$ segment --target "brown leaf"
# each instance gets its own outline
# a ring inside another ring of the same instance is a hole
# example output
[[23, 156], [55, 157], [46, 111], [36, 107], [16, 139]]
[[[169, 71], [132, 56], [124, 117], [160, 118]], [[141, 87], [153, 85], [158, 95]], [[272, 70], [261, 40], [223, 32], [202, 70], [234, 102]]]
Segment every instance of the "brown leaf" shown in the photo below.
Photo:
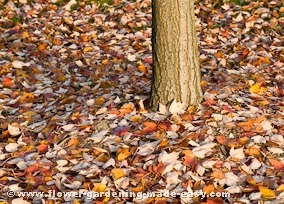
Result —
[[161, 173], [165, 170], [166, 166], [161, 162], [160, 161], [158, 165], [153, 167], [154, 172], [157, 173]]

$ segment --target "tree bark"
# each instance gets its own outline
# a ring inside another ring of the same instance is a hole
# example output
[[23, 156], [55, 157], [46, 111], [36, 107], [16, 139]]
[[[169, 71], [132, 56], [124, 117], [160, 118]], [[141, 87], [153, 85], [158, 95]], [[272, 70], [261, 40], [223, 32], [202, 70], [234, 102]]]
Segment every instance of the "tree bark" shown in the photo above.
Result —
[[153, 14], [152, 31], [153, 61], [153, 74], [151, 92], [149, 104], [150, 108], [157, 109], [160, 103], [165, 105], [174, 100], [184, 103], [186, 106], [199, 104], [202, 99], [202, 92], [200, 83], [201, 75], [199, 64], [199, 55], [195, 25], [194, 2], [193, 0], [152, 0], [152, 10]]

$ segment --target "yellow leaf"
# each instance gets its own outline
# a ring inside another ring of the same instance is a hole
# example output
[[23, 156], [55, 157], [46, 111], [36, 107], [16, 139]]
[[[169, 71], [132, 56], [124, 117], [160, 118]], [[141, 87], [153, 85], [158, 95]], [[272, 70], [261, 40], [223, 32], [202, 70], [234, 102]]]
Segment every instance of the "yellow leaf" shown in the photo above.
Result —
[[22, 34], [23, 39], [24, 38], [28, 38], [29, 36], [28, 32], [24, 31]]
[[102, 64], [104, 65], [108, 64], [108, 59], [104, 59], [103, 61], [102, 59]]
[[63, 82], [64, 82], [68, 79], [64, 76], [66, 75], [60, 74], [61, 75], [57, 76], [58, 81]]
[[144, 118], [140, 115], [133, 115], [130, 119], [131, 122], [142, 122]]
[[105, 203], [107, 203], [110, 199], [110, 197], [105, 197], [102, 202]]
[[284, 184], [281, 184], [276, 190], [276, 191], [281, 192], [283, 192], [284, 190]]
[[72, 203], [73, 204], [80, 204], [80, 202], [76, 199], [74, 199]]
[[51, 177], [44, 177], [44, 181], [46, 182], [51, 181], [54, 179]]
[[93, 48], [91, 47], [85, 47], [83, 50], [83, 52], [88, 52], [93, 50]]
[[38, 114], [34, 111], [28, 111], [22, 114], [29, 119], [31, 119], [37, 115]]
[[106, 188], [106, 185], [102, 183], [94, 183], [94, 186], [92, 190], [96, 192], [105, 192]]
[[262, 84], [261, 83], [257, 83], [253, 85], [252, 85], [249, 90], [252, 94], [253, 93], [258, 94], [263, 93], [267, 91], [267, 88], [266, 87], [262, 87]]
[[139, 186], [136, 187], [131, 190], [136, 193], [144, 191], [146, 183], [145, 179], [142, 178], [141, 182], [140, 182]]
[[33, 102], [34, 98], [34, 95], [31, 93], [25, 93], [21, 96], [20, 101], [22, 103], [26, 103]]
[[119, 160], [117, 161], [122, 161], [129, 157], [131, 154], [129, 151], [129, 149], [125, 149], [127, 148], [124, 149], [119, 153], [117, 159]]
[[259, 187], [259, 190], [263, 198], [268, 198], [275, 197], [275, 192], [272, 190], [265, 187]]
[[120, 178], [125, 177], [126, 174], [125, 173], [122, 169], [116, 168], [114, 169], [113, 169], [111, 173], [113, 174], [114, 181], [115, 180], [116, 180]]

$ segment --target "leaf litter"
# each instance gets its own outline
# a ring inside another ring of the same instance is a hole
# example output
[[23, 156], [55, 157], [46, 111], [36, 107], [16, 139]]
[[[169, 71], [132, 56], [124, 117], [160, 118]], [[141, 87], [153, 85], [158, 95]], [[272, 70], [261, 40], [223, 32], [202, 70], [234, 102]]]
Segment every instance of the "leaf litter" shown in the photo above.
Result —
[[144, 107], [150, 90], [151, 66], [151, 0], [124, 1], [114, 0], [112, 5], [100, 5], [93, 1], [68, 1], [55, 0], [50, 2], [21, 0], [1, 3], [0, 36], [0, 119], [1, 135], [0, 158], [1, 200], [13, 203], [88, 203], [86, 197], [67, 199], [61, 198], [42, 201], [38, 198], [9, 198], [5, 195], [8, 190], [21, 191], [47, 192], [52, 189], [58, 192], [75, 191], [88, 191], [101, 192], [112, 191], [155, 192], [169, 190], [175, 192], [189, 192], [200, 190], [207, 192], [230, 192], [231, 198], [145, 198], [140, 201], [136, 198], [98, 198], [96, 203], [168, 203], [281, 203], [284, 197], [283, 176], [284, 163], [283, 150], [284, 145], [283, 66], [284, 60], [283, 25], [284, 6], [282, 0], [268, 1], [244, 1], [242, 5], [226, 1], [196, 1], [196, 23], [199, 41], [204, 101], [197, 107], [184, 108], [182, 103], [160, 104], [159, 112], [150, 112]]

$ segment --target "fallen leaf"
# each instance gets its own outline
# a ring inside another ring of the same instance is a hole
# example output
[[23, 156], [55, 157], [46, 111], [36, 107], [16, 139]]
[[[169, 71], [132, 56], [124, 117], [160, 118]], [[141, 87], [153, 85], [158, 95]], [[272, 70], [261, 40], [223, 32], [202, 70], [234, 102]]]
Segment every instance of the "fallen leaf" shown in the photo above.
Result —
[[175, 114], [180, 114], [184, 113], [185, 109], [184, 111], [185, 107], [185, 104], [179, 102], [178, 103], [175, 99], [171, 104], [169, 108], [169, 112], [174, 115]]
[[125, 172], [121, 169], [120, 168], [116, 168], [111, 171], [111, 172], [113, 176], [114, 180], [115, 181], [121, 178], [126, 176]]
[[3, 80], [2, 85], [5, 87], [11, 87], [15, 84], [14, 83], [9, 77], [5, 77]]
[[11, 126], [9, 123], [8, 128], [9, 134], [13, 136], [16, 136], [21, 134], [20, 128], [19, 127], [12, 124]]
[[253, 85], [252, 85], [249, 90], [251, 93], [259, 94], [263, 93], [267, 91], [267, 88], [262, 86], [262, 83], [257, 83]]
[[244, 149], [243, 147], [238, 149], [234, 149], [234, 148], [233, 146], [230, 150], [230, 156], [233, 158], [241, 159], [240, 160], [245, 158]]
[[149, 133], [155, 131], [157, 127], [157, 124], [153, 122], [144, 122], [143, 124], [145, 127], [141, 130], [145, 133]]
[[95, 183], [93, 184], [94, 186], [92, 190], [96, 192], [105, 192], [106, 190], [106, 185], [102, 183]]
[[22, 103], [30, 103], [34, 101], [34, 97], [33, 93], [27, 93], [25, 92], [21, 97], [19, 101]]
[[260, 191], [262, 197], [265, 198], [270, 198], [275, 197], [275, 192], [272, 190], [265, 187], [259, 187], [259, 191]]

